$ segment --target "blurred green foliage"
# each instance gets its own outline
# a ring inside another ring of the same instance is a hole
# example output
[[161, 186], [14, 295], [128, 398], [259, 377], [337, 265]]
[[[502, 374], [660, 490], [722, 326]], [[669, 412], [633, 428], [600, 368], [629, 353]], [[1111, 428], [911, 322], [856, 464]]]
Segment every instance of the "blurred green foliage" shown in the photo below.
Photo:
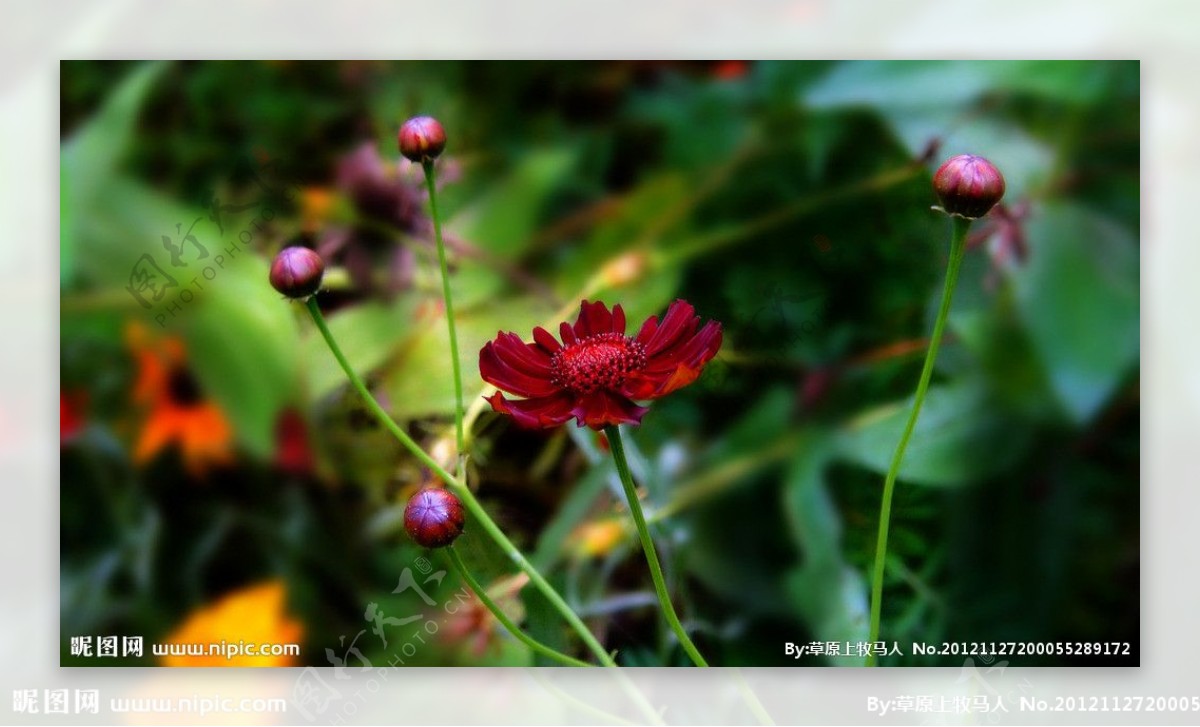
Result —
[[[161, 639], [201, 604], [251, 581], [282, 577], [306, 634], [302, 663], [325, 665], [354, 639], [366, 660], [386, 661], [391, 651], [368, 629], [367, 603], [397, 618], [428, 608], [412, 592], [392, 593], [398, 578], [422, 556], [399, 527], [404, 499], [424, 475], [364, 412], [300, 310], [265, 284], [268, 258], [286, 244], [326, 245], [339, 233], [378, 267], [396, 250], [412, 258], [391, 296], [355, 285], [351, 263], [334, 261], [322, 299], [337, 338], [391, 412], [428, 446], [446, 438], [454, 399], [435, 268], [423, 223], [383, 226], [338, 179], [337, 166], [363, 141], [377, 142], [389, 186], [413, 185], [393, 145], [399, 122], [420, 112], [439, 116], [451, 139], [441, 165], [452, 258], [468, 402], [478, 402], [477, 350], [500, 329], [527, 336], [588, 297], [622, 304], [635, 323], [682, 296], [725, 327], [725, 346], [698, 383], [659, 402], [628, 440], [680, 612], [714, 665], [859, 664], [860, 658], [785, 657], [783, 642], [864, 641], [880, 486], [912, 394], [944, 269], [950, 222], [931, 210], [930, 172], [945, 156], [969, 151], [992, 159], [1009, 180], [1004, 212], [977, 223], [932, 389], [902, 471], [895, 504], [882, 634], [902, 647], [882, 664], [959, 664], [961, 659], [911, 656], [911, 641], [1139, 641], [1139, 66], [1129, 62], [394, 63], [358, 62], [63, 63], [62, 72], [62, 389], [79, 401], [85, 427], [64, 437], [61, 461], [63, 663], [99, 663], [68, 654], [70, 635], [121, 633]], [[658, 616], [644, 564], [627, 530], [588, 552], [579, 545], [587, 526], [623, 520], [615, 474], [590, 430], [525, 433], [485, 411], [476, 421], [471, 471], [487, 509], [628, 665], [686, 663]], [[186, 342], [188, 373], [231, 422], [236, 461], [197, 475], [169, 449], [145, 463], [131, 456], [142, 420], [130, 398], [140, 374], [123, 336], [131, 320]], [[126, 289], [139, 256], [167, 260], [161, 240], [196, 220], [199, 242], [227, 260], [176, 312], [142, 307]], [[534, 664], [524, 646], [496, 633], [488, 641], [431, 641], [406, 663]], [[558, 616], [530, 589], [521, 592], [528, 631], [557, 648], [576, 648]], [[485, 583], [512, 573], [503, 555], [469, 527], [460, 548]], [[287, 410], [303, 422], [298, 445], [279, 429]], [[312, 465], [280, 464], [288, 446], [301, 446]], [[434, 594], [444, 600], [460, 588], [451, 574]], [[228, 206], [219, 230], [212, 204]], [[1067, 663], [1058, 656], [1018, 663]]]

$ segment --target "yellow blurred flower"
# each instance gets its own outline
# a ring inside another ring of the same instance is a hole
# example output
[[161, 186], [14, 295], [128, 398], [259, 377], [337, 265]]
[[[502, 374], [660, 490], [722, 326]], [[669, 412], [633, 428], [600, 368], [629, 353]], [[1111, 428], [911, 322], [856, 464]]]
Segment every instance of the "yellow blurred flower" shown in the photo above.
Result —
[[626, 285], [635, 281], [643, 275], [649, 265], [649, 257], [644, 251], [635, 251], [626, 252], [608, 261], [601, 269], [600, 276], [604, 285], [608, 287], [618, 287]]
[[194, 475], [203, 474], [211, 465], [227, 463], [232, 460], [232, 430], [224, 414], [216, 404], [202, 396], [197, 383], [187, 367], [186, 352], [182, 340], [176, 337], [156, 338], [140, 323], [131, 323], [126, 330], [126, 341], [136, 361], [137, 369], [133, 398], [134, 404], [145, 410], [146, 416], [134, 446], [133, 460], [144, 465], [172, 443], [179, 445], [186, 468]]
[[584, 523], [576, 528], [568, 538], [567, 547], [571, 556], [577, 559], [593, 558], [607, 554], [626, 541], [628, 534], [623, 520], [618, 518], [609, 518], [600, 521]]
[[[253, 644], [257, 650], [269, 645], [298, 644], [303, 637], [303, 625], [286, 614], [286, 589], [281, 581], [273, 580], [234, 591], [195, 611], [165, 639], [163, 643], [206, 649], [212, 644]], [[164, 666], [179, 667], [218, 666], [225, 667], [270, 667], [299, 665], [298, 655], [238, 655], [228, 658], [223, 654], [208, 653], [204, 655], [165, 655], [160, 658]]]

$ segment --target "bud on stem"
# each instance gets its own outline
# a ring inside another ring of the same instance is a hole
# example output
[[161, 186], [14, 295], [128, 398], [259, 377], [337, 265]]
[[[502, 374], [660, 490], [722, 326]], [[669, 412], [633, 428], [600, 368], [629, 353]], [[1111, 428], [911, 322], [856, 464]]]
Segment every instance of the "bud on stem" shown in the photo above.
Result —
[[437, 487], [429, 487], [420, 490], [411, 497], [405, 509], [404, 518], [405, 529], [415, 542], [426, 548], [438, 548], [448, 546], [462, 533], [465, 519], [465, 512], [462, 503], [457, 496], [445, 489]]
[[301, 247], [288, 247], [279, 252], [275, 257], [271, 265], [269, 276], [270, 283], [277, 291], [289, 298], [300, 299], [308, 298], [320, 288], [324, 271], [324, 261], [315, 251]]
[[401, 127], [398, 134], [398, 143], [401, 154], [413, 162], [425, 164], [437, 158], [444, 149], [446, 142], [446, 136], [443, 126], [435, 119], [428, 116], [420, 116], [409, 119]]
[[1005, 180], [997, 168], [985, 158], [968, 154], [963, 154], [951, 158], [941, 165], [933, 177], [933, 187], [946, 213], [970, 219], [982, 217], [1003, 197], [1005, 190]]

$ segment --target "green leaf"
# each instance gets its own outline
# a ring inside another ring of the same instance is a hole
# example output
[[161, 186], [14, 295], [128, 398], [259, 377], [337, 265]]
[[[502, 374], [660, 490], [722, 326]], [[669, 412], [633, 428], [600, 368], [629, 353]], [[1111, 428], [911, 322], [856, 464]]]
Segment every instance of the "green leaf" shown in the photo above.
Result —
[[[219, 254], [222, 244], [215, 227], [204, 223], [204, 211], [181, 204], [127, 176], [114, 175], [86, 197], [76, 196], [74, 214], [81, 223], [70, 232], [76, 251], [73, 258], [76, 278], [95, 289], [122, 293], [128, 304], [124, 309], [132, 315], [142, 310], [135, 297], [125, 292], [133, 268], [145, 254], [182, 286], [188, 285], [180, 276], [186, 271], [169, 266], [169, 257], [161, 243], [164, 234], [178, 240], [175, 224], [185, 231], [194, 220], [201, 220], [194, 229], [195, 236], [211, 253]], [[178, 294], [180, 287], [168, 289], [170, 295]]]
[[[95, 118], [63, 147], [62, 176], [66, 191], [62, 237], [65, 265], [63, 279], [80, 280], [122, 302], [118, 310], [130, 318], [142, 319], [153, 331], [182, 333], [188, 345], [190, 363], [204, 388], [228, 416], [241, 445], [259, 457], [268, 456], [274, 447], [274, 424], [280, 408], [294, 396], [298, 332], [293, 315], [267, 284], [267, 264], [244, 245], [236, 245], [237, 230], [225, 230], [225, 235], [209, 221], [204, 211], [181, 204], [118, 172], [118, 163], [131, 139], [143, 97], [165, 65], [155, 63], [137, 69]], [[176, 284], [164, 288], [165, 296], [147, 310], [126, 290], [133, 267], [147, 260]], [[173, 266], [163, 244], [164, 235], [182, 246], [184, 230], [190, 230], [209, 256], [200, 260], [198, 250], [188, 246], [183, 266]]]
[[[297, 367], [298, 329], [289, 305], [268, 285], [268, 263], [244, 246], [236, 245], [236, 231], [225, 230], [230, 241], [223, 241], [215, 225], [207, 222], [202, 212], [181, 204], [119, 174], [109, 179], [88, 201], [79, 201], [89, 223], [80, 231], [79, 240], [85, 241], [76, 259], [78, 273], [94, 287], [120, 301], [117, 310], [127, 318], [144, 322], [151, 330], [166, 335], [180, 332], [188, 343], [189, 361], [202, 385], [227, 414], [241, 444], [258, 457], [268, 456], [273, 448], [275, 419], [280, 409], [294, 397]], [[127, 290], [131, 268], [145, 255], [176, 282], [150, 309], [143, 308]], [[177, 224], [185, 231], [194, 220], [196, 241], [208, 251], [208, 258], [197, 259], [198, 252], [189, 245], [183, 257], [186, 267], [174, 267], [160, 243], [164, 234], [178, 241]]]
[[[459, 258], [453, 265], [450, 282], [456, 313], [461, 315], [476, 307], [489, 305], [512, 284], [497, 270], [496, 266], [479, 260]], [[419, 276], [427, 276], [427, 284], [432, 289], [441, 290], [441, 278], [437, 263], [432, 261], [424, 270], [418, 273]]]
[[955, 339], [969, 355], [963, 357], [962, 366], [980, 370], [986, 378], [989, 390], [1004, 409], [1033, 420], [1055, 419], [1061, 415], [1041, 361], [1034, 352], [1028, 333], [1016, 316], [1015, 306], [1007, 295], [993, 305], [983, 308], [974, 306], [967, 310], [950, 312], [948, 326]]
[[[1030, 441], [1026, 430], [1003, 417], [979, 383], [969, 381], [930, 387], [900, 469], [898, 479], [916, 484], [943, 487], [958, 487], [1001, 472], [1018, 458]], [[887, 472], [910, 412], [912, 402], [910, 398], [870, 410], [849, 422], [839, 433], [836, 444], [839, 456], [882, 475]]]
[[560, 187], [565, 176], [572, 169], [577, 155], [572, 149], [552, 148], [545, 150], [531, 151], [522, 156], [521, 163], [507, 177], [491, 185], [489, 192], [449, 221], [446, 227], [467, 240], [506, 259], [513, 259], [519, 256], [533, 239], [545, 205], [551, 194]]
[[[791, 571], [785, 577], [785, 587], [790, 598], [802, 615], [818, 641], [859, 643], [869, 641], [869, 617], [866, 581], [862, 574], [852, 567], [843, 563], [830, 561], [820, 561]], [[865, 658], [850, 656], [826, 656], [830, 663], [842, 666], [865, 666]]]
[[1085, 208], [1064, 204], [1052, 204], [1040, 210], [1028, 224], [1029, 263], [1013, 275], [1019, 314], [1031, 336], [1034, 349], [1045, 367], [1055, 394], [1074, 422], [1089, 420], [1108, 400], [1123, 378], [1137, 365], [1140, 351], [1138, 240], [1129, 231]]
[[[818, 641], [861, 642], [869, 638], [867, 588], [863, 575], [845, 562], [842, 555], [840, 515], [826, 487], [824, 472], [830, 460], [827, 436], [810, 432], [802, 439], [785, 478], [784, 509], [803, 559], [802, 565], [787, 573], [785, 580], [788, 596]], [[843, 665], [862, 665], [863, 660], [857, 657], [828, 657], [832, 663]]]
[[83, 248], [81, 237], [84, 228], [93, 224], [89, 212], [100, 208], [95, 199], [116, 174], [119, 162], [129, 147], [144, 98], [154, 82], [167, 66], [164, 62], [146, 63], [134, 71], [125, 79], [95, 116], [63, 144], [60, 159], [60, 281], [64, 287], [73, 282], [78, 251]]
[[579, 524], [583, 522], [614, 472], [610, 462], [606, 461], [588, 469], [575, 485], [555, 514], [543, 530], [537, 542], [536, 549], [529, 559], [541, 572], [550, 569], [562, 555], [564, 545], [571, 534]]
[[701, 470], [713, 467], [749, 451], [753, 451], [777, 437], [786, 430], [791, 412], [794, 405], [792, 392], [781, 386], [769, 390], [721, 434], [719, 441], [708, 449], [697, 464], [697, 469]]
[[[434, 316], [414, 324], [413, 335], [388, 372], [384, 383], [389, 409], [394, 416], [403, 419], [452, 414], [455, 404], [453, 373], [450, 363], [448, 330], [443, 317]], [[549, 315], [542, 302], [529, 298], [510, 298], [498, 302], [486, 309], [477, 309], [457, 316], [460, 361], [463, 379], [464, 407], [472, 406], [471, 398], [484, 386], [479, 374], [479, 353], [484, 344], [495, 337], [498, 331], [512, 331], [528, 340], [534, 326], [539, 325]]]
[[[365, 375], [384, 364], [390, 354], [407, 340], [412, 332], [417, 299], [413, 296], [404, 296], [390, 304], [369, 302], [327, 316], [327, 323], [335, 339], [355, 371]], [[320, 334], [314, 330], [304, 339], [302, 359], [309, 365], [306, 373], [309, 396], [312, 400], [320, 399], [347, 382], [345, 375]]]
[[[685, 175], [672, 172], [665, 172], [643, 182], [621, 199], [615, 210], [606, 213], [603, 219], [593, 228], [584, 245], [573, 251], [553, 281], [557, 292], [563, 296], [573, 295], [588, 283], [602, 266], [641, 241], [646, 241], [648, 231], [661, 224], [664, 217], [672, 215], [694, 191]], [[660, 250], [667, 251], [676, 240], [648, 240], [656, 243]], [[638, 285], [650, 284], [653, 280], [643, 279]], [[656, 271], [656, 275], [676, 271]]]
[[850, 61], [836, 66], [820, 81], [812, 85], [803, 96], [804, 102], [815, 107], [851, 106], [866, 107], [926, 107], [944, 105], [961, 105], [993, 91], [1029, 93], [1054, 99], [1083, 103], [1096, 100], [1103, 92], [1109, 76], [1108, 64], [1086, 61]]
[[274, 428], [279, 411], [295, 397], [298, 366], [299, 334], [290, 306], [267, 283], [269, 264], [260, 258], [244, 252], [226, 266], [197, 296], [194, 308], [185, 308], [180, 320], [188, 342], [190, 362], [203, 386], [229, 416], [242, 444], [256, 456], [267, 457], [274, 451]]
[[841, 526], [838, 511], [824, 484], [824, 472], [831, 460], [828, 436], [806, 433], [797, 447], [785, 478], [785, 513], [805, 562], [841, 560]]
[[886, 118], [910, 154], [917, 157], [931, 140], [940, 139], [942, 156], [964, 153], [982, 154], [1001, 166], [1008, 184], [1008, 199], [1015, 199], [1044, 184], [1051, 171], [1054, 151], [1028, 134], [1024, 127], [994, 115], [966, 115], [969, 106], [994, 93], [1032, 94], [1055, 103], [1091, 103], [1101, 98], [1114, 74], [1112, 64], [1080, 61], [870, 61], [841, 63], [803, 95], [803, 102], [815, 108], [868, 108]]

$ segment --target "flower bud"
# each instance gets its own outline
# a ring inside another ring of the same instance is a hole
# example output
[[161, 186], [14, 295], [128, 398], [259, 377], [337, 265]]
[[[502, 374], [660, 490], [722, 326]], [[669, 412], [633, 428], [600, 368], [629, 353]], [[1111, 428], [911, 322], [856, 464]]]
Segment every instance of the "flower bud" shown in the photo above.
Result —
[[324, 269], [324, 263], [321, 257], [311, 249], [295, 246], [284, 249], [277, 254], [272, 263], [269, 277], [271, 285], [284, 296], [295, 299], [306, 298], [317, 292], [321, 285]]
[[444, 128], [436, 119], [428, 116], [420, 116], [409, 119], [401, 126], [398, 136], [399, 147], [403, 156], [416, 163], [423, 163], [434, 159], [439, 156], [445, 147], [446, 139]]
[[998, 169], [984, 157], [967, 154], [955, 156], [944, 162], [934, 175], [933, 186], [945, 212], [971, 219], [982, 217], [1002, 198], [1005, 191], [1005, 181]]
[[415, 542], [426, 548], [436, 548], [448, 546], [462, 533], [465, 519], [464, 508], [459, 498], [447, 490], [440, 488], [430, 487], [419, 490], [411, 497], [405, 509], [404, 518], [405, 529]]

